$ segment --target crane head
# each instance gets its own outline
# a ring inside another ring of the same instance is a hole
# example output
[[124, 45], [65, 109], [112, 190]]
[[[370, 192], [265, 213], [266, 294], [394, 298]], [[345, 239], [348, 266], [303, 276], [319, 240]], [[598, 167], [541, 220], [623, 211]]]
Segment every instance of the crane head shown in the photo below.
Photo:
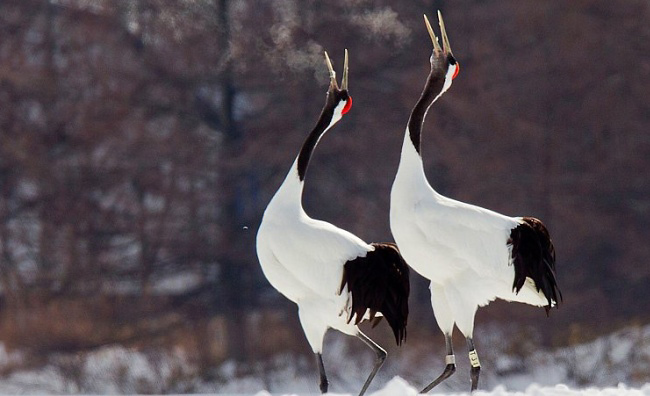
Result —
[[425, 23], [433, 44], [433, 51], [430, 58], [431, 68], [431, 74], [435, 73], [444, 76], [445, 82], [443, 92], [451, 86], [451, 81], [456, 78], [459, 72], [460, 68], [459, 64], [453, 55], [441, 13], [438, 10], [438, 16], [440, 29], [442, 40], [442, 48], [439, 43], [438, 39], [435, 35], [426, 15], [424, 15]]
[[327, 98], [327, 105], [334, 107], [334, 113], [333, 118], [334, 122], [338, 121], [344, 115], [349, 111], [352, 105], [352, 99], [348, 91], [348, 52], [346, 48], [345, 53], [343, 75], [341, 85], [339, 88], [336, 78], [336, 73], [333, 68], [331, 61], [326, 51], [325, 52], [325, 58], [330, 76], [330, 83]]

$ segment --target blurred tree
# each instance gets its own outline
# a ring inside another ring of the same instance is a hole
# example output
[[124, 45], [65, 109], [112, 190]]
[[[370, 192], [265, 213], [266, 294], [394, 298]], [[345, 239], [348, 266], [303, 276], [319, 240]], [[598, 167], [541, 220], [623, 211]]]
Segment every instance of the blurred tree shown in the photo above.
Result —
[[[264, 326], [250, 318], [262, 310], [277, 323], [295, 323], [294, 311], [264, 280], [255, 257], [255, 234], [262, 212], [281, 181], [323, 103], [327, 82], [322, 53], [326, 48], [339, 69], [344, 48], [350, 49], [350, 89], [355, 105], [344, 121], [326, 136], [313, 161], [305, 193], [306, 212], [349, 230], [369, 241], [390, 240], [388, 202], [408, 112], [420, 93], [431, 48], [420, 14], [433, 13], [440, 2], [241, 0], [160, 1], [7, 0], [0, 3], [0, 337], [10, 344], [50, 350], [89, 348], [113, 342], [144, 342], [184, 327], [191, 338], [202, 332], [219, 358], [250, 359]], [[649, 52], [648, 2], [637, 0], [618, 6], [602, 0], [566, 4], [511, 0], [491, 2], [464, 0], [444, 3], [449, 35], [463, 69], [453, 88], [429, 113], [423, 143], [426, 171], [441, 193], [513, 215], [524, 213], [540, 216], [550, 225], [558, 251], [560, 280], [568, 302], [551, 323], [647, 317], [636, 301], [647, 297], [650, 249], [648, 244], [649, 186], [645, 172], [650, 157], [648, 87], [650, 67], [641, 55]], [[427, 325], [434, 326], [427, 293], [415, 287], [411, 305]], [[486, 311], [492, 317], [510, 317], [511, 308], [495, 306]], [[535, 310], [525, 310], [520, 318], [539, 317]], [[280, 349], [301, 339], [285, 337]], [[583, 309], [587, 305], [600, 307], [596, 313]]]

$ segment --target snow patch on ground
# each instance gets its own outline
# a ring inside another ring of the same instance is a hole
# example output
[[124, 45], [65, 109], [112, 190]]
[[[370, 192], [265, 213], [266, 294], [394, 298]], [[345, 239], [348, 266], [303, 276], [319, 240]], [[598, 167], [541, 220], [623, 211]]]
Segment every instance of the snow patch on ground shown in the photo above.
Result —
[[[650, 383], [636, 389], [629, 388], [622, 384], [616, 387], [576, 389], [572, 389], [565, 385], [558, 385], [546, 387], [535, 384], [531, 384], [523, 391], [510, 391], [501, 385], [490, 391], [477, 391], [471, 394], [471, 396], [579, 396], [650, 396]], [[369, 396], [413, 396], [418, 395], [418, 390], [412, 386], [405, 380], [400, 377], [394, 377], [381, 390], [369, 393]], [[457, 396], [470, 395], [469, 393], [437, 393], [435, 390], [430, 393], [437, 395]], [[266, 391], [260, 391], [253, 396], [276, 396]], [[328, 393], [327, 396], [352, 396], [352, 394], [332, 393]], [[297, 394], [284, 394], [281, 396], [294, 396]]]
[[[485, 394], [509, 395], [584, 394], [594, 395], [617, 394], [646, 394], [642, 393], [628, 393], [626, 387], [617, 384], [625, 384], [632, 389], [639, 389], [650, 382], [650, 326], [627, 328], [587, 343], [550, 351], [535, 350], [539, 343], [535, 336], [522, 329], [506, 332], [497, 328], [483, 328], [476, 332], [483, 335], [477, 344], [483, 368], [479, 385], [482, 390], [492, 389], [494, 393]], [[259, 367], [258, 371], [248, 376], [234, 378], [216, 392], [247, 394], [263, 388], [273, 395], [295, 394], [302, 395], [313, 394], [317, 389], [317, 377], [313, 362], [309, 359], [296, 363], [295, 359], [287, 357]], [[344, 336], [326, 340], [327, 347], [324, 353], [325, 364], [333, 395], [343, 395], [352, 390], [359, 390], [372, 368], [372, 354], [354, 354]], [[401, 351], [391, 354], [371, 385], [368, 394], [391, 383], [397, 378], [402, 378], [417, 389], [423, 387], [445, 368], [443, 358], [434, 351], [425, 353], [423, 358]], [[459, 392], [469, 388], [469, 363], [465, 354], [459, 350], [457, 354], [458, 369], [456, 373], [431, 393]], [[523, 344], [512, 347], [513, 335], [524, 339]], [[332, 356], [344, 357], [333, 362]], [[464, 393], [446, 393], [460, 395]]]
[[[213, 372], [211, 379], [201, 378], [196, 362], [184, 355], [182, 351], [138, 350], [115, 346], [105, 347], [83, 355], [52, 355], [44, 366], [25, 368], [21, 352], [8, 351], [0, 344], [0, 394], [90, 394], [195, 393], [229, 395], [312, 395], [317, 393], [317, 377], [314, 361], [308, 356], [288, 354], [242, 368], [228, 361]], [[483, 368], [478, 391], [471, 396], [506, 395], [558, 395], [562, 396], [585, 395], [623, 395], [650, 396], [650, 325], [643, 327], [630, 327], [591, 342], [552, 351], [535, 351], [538, 343], [529, 332], [515, 329], [507, 333], [497, 328], [483, 328], [479, 333], [484, 335], [478, 344]], [[366, 393], [372, 396], [413, 395], [443, 370], [444, 362], [436, 351], [421, 351], [418, 346], [392, 353]], [[330, 383], [331, 396], [345, 396], [360, 389], [373, 364], [372, 354], [355, 353], [348, 336], [332, 336], [326, 342], [325, 363]], [[466, 395], [463, 391], [469, 388], [469, 361], [459, 352], [457, 373], [431, 392], [435, 394]], [[525, 341], [513, 348], [512, 340], [518, 336]]]

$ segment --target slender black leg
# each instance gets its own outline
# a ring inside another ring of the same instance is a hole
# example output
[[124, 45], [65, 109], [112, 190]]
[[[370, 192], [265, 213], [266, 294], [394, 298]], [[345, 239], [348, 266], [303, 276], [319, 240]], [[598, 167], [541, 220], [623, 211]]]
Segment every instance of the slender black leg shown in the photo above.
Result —
[[426, 393], [442, 382], [446, 379], [450, 377], [454, 373], [456, 369], [455, 360], [455, 356], [453, 352], [452, 339], [451, 334], [445, 334], [445, 339], [447, 355], [445, 356], [446, 366], [442, 374], [432, 382], [423, 389], [420, 393]]
[[319, 384], [321, 393], [327, 393], [328, 389], [328, 382], [327, 377], [325, 371], [321, 353], [316, 353], [316, 357], [318, 368], [319, 368], [320, 382]]
[[470, 375], [471, 381], [471, 390], [472, 392], [476, 390], [478, 386], [478, 382], [480, 373], [480, 363], [473, 341], [473, 339], [468, 337], [467, 341], [469, 352], [469, 356], [471, 367]]
[[383, 364], [387, 356], [386, 351], [377, 344], [363, 333], [359, 331], [357, 337], [359, 338], [375, 352], [377, 357], [375, 363], [374, 367], [364, 384], [359, 394], [359, 396], [365, 395], [364, 394], [377, 373]]

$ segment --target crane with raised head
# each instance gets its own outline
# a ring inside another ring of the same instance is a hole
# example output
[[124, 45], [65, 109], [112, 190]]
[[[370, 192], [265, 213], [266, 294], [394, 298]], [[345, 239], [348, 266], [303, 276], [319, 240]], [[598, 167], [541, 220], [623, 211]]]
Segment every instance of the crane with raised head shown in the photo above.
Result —
[[465, 337], [469, 349], [471, 390], [477, 389], [480, 370], [480, 364], [473, 340], [474, 320], [477, 309], [498, 298], [508, 301], [516, 301], [546, 308], [547, 315], [550, 308], [557, 305], [561, 295], [556, 279], [555, 266], [555, 250], [547, 229], [541, 221], [532, 217], [509, 217], [487, 209], [443, 196], [430, 185], [424, 172], [420, 142], [423, 123], [430, 106], [447, 91], [458, 74], [461, 67], [452, 52], [442, 16], [438, 11], [442, 48], [425, 14], [424, 19], [434, 47], [430, 59], [431, 68], [421, 95], [411, 112], [403, 142], [398, 170], [391, 190], [390, 217], [391, 231], [404, 258], [410, 267], [430, 281], [431, 302], [436, 321], [445, 337], [446, 347], [445, 369], [442, 374], [423, 389], [424, 394], [453, 374], [457, 368], [452, 343], [452, 333], [455, 325]]
[[351, 233], [326, 222], [308, 217], [302, 206], [302, 196], [306, 173], [313, 151], [323, 135], [351, 109], [352, 99], [348, 91], [348, 57], [346, 49], [342, 83], [339, 89], [334, 70], [326, 52], [325, 56], [330, 75], [330, 82], [325, 104], [315, 126], [306, 138], [286, 177], [266, 208], [257, 236], [257, 253], [264, 274], [272, 286], [298, 306], [298, 316], [306, 337], [315, 355], [320, 376], [320, 389], [323, 394], [329, 389], [322, 355], [324, 334], [331, 328], [360, 339], [376, 353], [375, 363], [359, 394], [363, 395], [383, 363], [387, 355], [385, 350], [358, 329], [359, 322], [369, 320], [375, 325], [383, 316], [391, 327], [398, 345], [405, 341], [408, 312], [409, 270], [395, 245], [390, 243], [367, 243]]

